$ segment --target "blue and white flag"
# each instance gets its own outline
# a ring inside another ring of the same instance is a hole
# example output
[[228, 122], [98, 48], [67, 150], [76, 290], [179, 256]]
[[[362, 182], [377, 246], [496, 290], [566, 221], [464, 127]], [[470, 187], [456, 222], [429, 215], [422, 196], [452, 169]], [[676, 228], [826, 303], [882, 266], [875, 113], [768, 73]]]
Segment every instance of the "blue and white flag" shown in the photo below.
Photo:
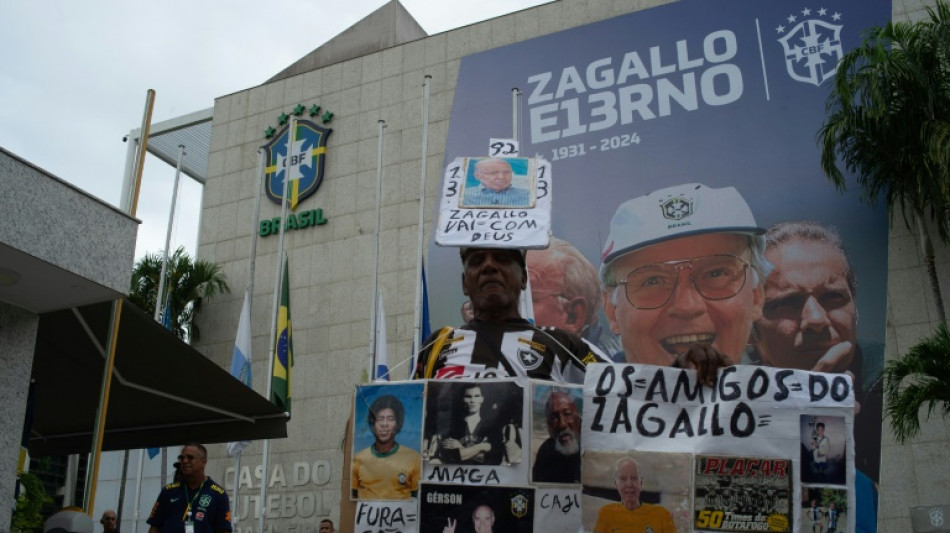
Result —
[[389, 374], [387, 344], [386, 327], [383, 297], [382, 293], [379, 293], [378, 298], [375, 343], [375, 370], [374, 381], [390, 381]]
[[160, 315], [160, 321], [163, 327], [164, 327], [168, 330], [172, 330], [172, 324], [171, 301], [171, 291], [169, 291], [165, 302]]
[[[248, 387], [252, 387], [252, 377], [251, 362], [252, 358], [251, 347], [250, 312], [250, 296], [246, 291], [238, 326], [230, 371], [231, 375], [243, 382]], [[231, 457], [250, 445], [251, 441], [237, 441], [228, 443], [228, 453]]]
[[250, 307], [249, 295], [246, 293], [239, 321], [230, 370], [231, 375], [238, 379], [250, 388], [252, 384], [251, 357]]

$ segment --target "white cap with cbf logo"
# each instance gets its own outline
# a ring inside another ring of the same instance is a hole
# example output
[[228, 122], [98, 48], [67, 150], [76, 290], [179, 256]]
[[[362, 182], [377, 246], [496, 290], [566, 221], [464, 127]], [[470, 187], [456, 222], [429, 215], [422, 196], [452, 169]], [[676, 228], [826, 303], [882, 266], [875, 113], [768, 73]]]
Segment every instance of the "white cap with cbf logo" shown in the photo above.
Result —
[[620, 205], [611, 220], [608, 238], [603, 248], [601, 274], [609, 263], [626, 254], [647, 246], [676, 238], [699, 234], [719, 232], [759, 235], [765, 234], [765, 229], [758, 227], [747, 203], [734, 187], [711, 188], [695, 182], [666, 188], [627, 201]]

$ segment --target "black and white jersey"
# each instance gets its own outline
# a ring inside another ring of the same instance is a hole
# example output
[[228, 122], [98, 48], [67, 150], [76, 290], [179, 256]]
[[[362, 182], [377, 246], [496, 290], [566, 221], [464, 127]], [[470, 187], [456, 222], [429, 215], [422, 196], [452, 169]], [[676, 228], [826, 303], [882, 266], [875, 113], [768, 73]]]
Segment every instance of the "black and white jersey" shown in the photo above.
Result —
[[[438, 331], [426, 339], [423, 350], [417, 361], [415, 377], [441, 379], [470, 378], [527, 377], [569, 383], [583, 383], [586, 365], [595, 362], [605, 362], [609, 359], [597, 348], [582, 339], [562, 330], [535, 326], [521, 318], [491, 323], [474, 320], [462, 327], [450, 330], [443, 339]], [[436, 359], [430, 362], [434, 350]]]

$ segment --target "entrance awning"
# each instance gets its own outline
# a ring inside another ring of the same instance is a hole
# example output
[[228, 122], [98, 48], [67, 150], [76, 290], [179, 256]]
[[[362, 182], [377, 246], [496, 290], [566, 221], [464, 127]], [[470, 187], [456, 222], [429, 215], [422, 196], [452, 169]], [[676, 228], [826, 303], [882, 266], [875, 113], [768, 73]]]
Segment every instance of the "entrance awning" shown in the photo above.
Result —
[[[126, 299], [123, 305], [103, 445], [103, 450], [111, 450], [180, 445], [190, 441], [209, 443], [286, 437], [286, 415], [282, 410], [233, 377], [225, 370], [179, 339]], [[29, 449], [32, 456], [59, 455], [90, 452], [104, 368], [112, 302], [102, 302], [81, 307], [41, 314], [32, 373], [34, 387], [33, 420]]]

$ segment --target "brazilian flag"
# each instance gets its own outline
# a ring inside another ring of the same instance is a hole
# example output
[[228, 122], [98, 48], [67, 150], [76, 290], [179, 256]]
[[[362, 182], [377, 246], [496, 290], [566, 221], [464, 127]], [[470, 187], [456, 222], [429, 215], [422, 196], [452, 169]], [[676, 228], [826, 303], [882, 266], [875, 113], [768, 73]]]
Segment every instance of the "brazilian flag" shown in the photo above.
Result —
[[289, 270], [287, 258], [285, 257], [276, 335], [276, 355], [272, 372], [271, 393], [271, 401], [286, 411], [289, 415], [291, 411], [291, 401], [292, 393], [291, 370], [293, 366], [293, 353], [291, 319], [289, 295]]

